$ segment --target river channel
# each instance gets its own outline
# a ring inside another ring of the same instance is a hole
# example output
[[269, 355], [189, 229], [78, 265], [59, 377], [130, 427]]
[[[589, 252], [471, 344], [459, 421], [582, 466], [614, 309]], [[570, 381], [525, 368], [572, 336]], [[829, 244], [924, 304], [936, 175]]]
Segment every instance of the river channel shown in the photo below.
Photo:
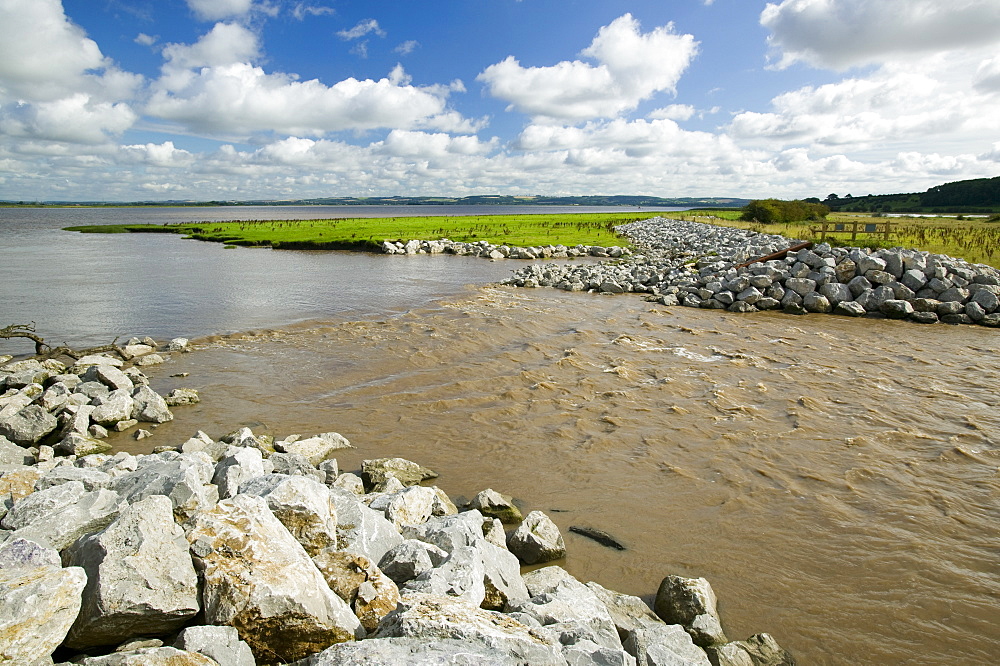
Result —
[[[335, 429], [358, 447], [339, 457], [342, 469], [356, 469], [364, 457], [405, 456], [440, 472], [436, 483], [451, 495], [470, 496], [489, 486], [519, 499], [525, 509], [544, 509], [564, 531], [569, 554], [561, 564], [580, 578], [650, 599], [664, 575], [705, 576], [718, 593], [723, 626], [732, 640], [766, 630], [802, 664], [993, 664], [1000, 651], [1000, 404], [995, 331], [979, 327], [847, 319], [827, 315], [735, 314], [650, 304], [640, 298], [481, 286], [495, 277], [498, 262], [479, 261], [462, 276], [437, 277], [429, 292], [380, 311], [315, 312], [238, 327], [218, 326], [214, 335], [200, 335], [196, 352], [178, 355], [153, 372], [155, 389], [199, 389], [203, 402], [193, 407], [175, 408], [175, 419], [140, 444], [119, 435], [115, 445], [135, 452], [181, 442], [200, 428], [217, 437], [244, 424], [263, 434], [313, 434]], [[457, 257], [367, 257], [418, 274], [467, 270]], [[267, 250], [224, 251], [213, 245], [171, 238], [139, 237], [128, 251], [141, 254], [140, 244], [169, 241], [178, 247], [211, 248], [218, 260], [257, 263]], [[607, 530], [628, 547], [615, 552], [567, 531], [572, 524]], [[315, 253], [287, 253], [292, 263], [316, 261]], [[489, 277], [465, 287], [479, 266]], [[323, 263], [341, 261], [342, 253], [321, 253]], [[399, 268], [380, 262], [374, 274]]]

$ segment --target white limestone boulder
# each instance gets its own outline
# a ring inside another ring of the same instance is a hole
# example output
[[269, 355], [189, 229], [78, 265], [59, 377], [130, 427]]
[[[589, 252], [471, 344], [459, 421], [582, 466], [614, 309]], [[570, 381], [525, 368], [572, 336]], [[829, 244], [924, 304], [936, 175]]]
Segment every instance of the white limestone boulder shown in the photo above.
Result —
[[238, 492], [263, 498], [272, 512], [311, 557], [325, 549], [337, 546], [337, 528], [336, 507], [326, 486], [310, 478], [280, 474], [267, 474], [242, 483]]
[[290, 662], [320, 651], [335, 643], [365, 637], [365, 630], [348, 605], [332, 591], [303, 548], [271, 512], [264, 499], [248, 495], [237, 495], [193, 516], [187, 537], [203, 582], [202, 605], [206, 623], [233, 626], [250, 646], [258, 660], [270, 663], [277, 661]]
[[27, 540], [14, 537], [0, 545], [0, 664], [32, 664], [46, 658], [63, 642], [81, 607], [81, 597], [87, 578], [83, 569], [76, 567], [63, 568], [57, 552]]
[[118, 644], [132, 636], [160, 636], [174, 632], [199, 611], [197, 578], [183, 531], [174, 521], [172, 504], [169, 498], [155, 494], [128, 507], [103, 531], [81, 539], [66, 549], [64, 557], [68, 564], [81, 567], [87, 572], [88, 583], [83, 595], [83, 607], [66, 641], [67, 646], [80, 649], [96, 646]]

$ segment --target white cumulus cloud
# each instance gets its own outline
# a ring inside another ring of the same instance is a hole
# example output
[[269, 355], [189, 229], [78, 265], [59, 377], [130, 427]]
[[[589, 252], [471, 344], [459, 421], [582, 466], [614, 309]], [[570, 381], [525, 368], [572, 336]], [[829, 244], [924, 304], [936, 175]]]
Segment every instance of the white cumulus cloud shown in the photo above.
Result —
[[564, 61], [548, 67], [523, 67], [513, 55], [488, 67], [477, 77], [489, 87], [491, 95], [510, 102], [509, 108], [537, 117], [571, 121], [615, 117], [634, 108], [641, 102], [660, 92], [674, 92], [678, 81], [696, 54], [698, 46], [692, 35], [677, 35], [672, 24], [658, 27], [647, 33], [641, 33], [639, 22], [627, 13], [601, 29], [589, 47], [579, 54], [597, 64], [580, 60]]
[[253, 0], [187, 0], [187, 4], [196, 17], [205, 21], [214, 21], [247, 15], [253, 7]]
[[1000, 4], [995, 0], [823, 0], [783, 0], [779, 4], [769, 3], [761, 14], [760, 23], [771, 31], [770, 45], [780, 54], [780, 68], [801, 60], [819, 67], [836, 69], [897, 59], [910, 55], [1000, 43]]

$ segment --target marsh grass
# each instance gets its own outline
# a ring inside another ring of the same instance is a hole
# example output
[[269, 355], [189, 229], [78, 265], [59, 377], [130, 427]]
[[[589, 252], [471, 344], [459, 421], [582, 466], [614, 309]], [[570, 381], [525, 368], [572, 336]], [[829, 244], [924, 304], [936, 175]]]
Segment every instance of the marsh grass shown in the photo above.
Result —
[[[877, 217], [871, 214], [832, 212], [827, 219], [828, 223], [843, 223], [856, 222], [869, 223], [889, 221], [893, 226], [888, 240], [881, 239], [881, 234], [860, 234], [851, 242], [850, 233], [827, 233], [827, 241], [835, 245], [854, 245], [873, 249], [899, 247], [914, 249], [961, 258], [973, 263], [981, 263], [1000, 268], [1000, 218], [972, 217], [965, 215], [930, 217], [919, 216]], [[781, 235], [791, 238], [818, 241], [821, 235], [819, 222], [807, 222], [784, 224], [762, 225], [739, 220], [740, 210], [705, 210], [687, 211], [675, 214], [679, 218]]]
[[628, 245], [628, 240], [615, 233], [614, 226], [661, 215], [657, 212], [641, 213], [618, 213], [542, 214], [420, 217], [346, 218], [323, 220], [284, 220], [189, 223], [158, 225], [99, 225], [67, 228], [67, 230], [89, 233], [173, 233], [200, 240], [224, 243], [228, 245], [263, 246], [285, 249], [378, 249], [383, 241], [434, 240], [443, 238], [463, 242], [486, 241], [490, 243], [517, 246], [568, 245]]

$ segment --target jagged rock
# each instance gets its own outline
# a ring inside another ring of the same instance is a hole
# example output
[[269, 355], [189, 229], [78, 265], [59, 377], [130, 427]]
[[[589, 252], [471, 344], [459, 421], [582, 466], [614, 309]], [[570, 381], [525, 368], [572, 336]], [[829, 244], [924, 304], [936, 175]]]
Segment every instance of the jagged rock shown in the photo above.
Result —
[[221, 441], [236, 447], [245, 448], [254, 448], [260, 451], [264, 458], [274, 453], [273, 442], [266, 436], [256, 437], [249, 428], [244, 427], [237, 430], [222, 437]]
[[70, 481], [63, 484], [35, 492], [16, 502], [0, 523], [3, 528], [14, 531], [14, 536], [28, 539], [57, 550], [63, 550], [80, 537], [103, 529], [117, 517], [121, 501], [117, 493], [106, 489], [87, 492], [80, 481]]
[[520, 511], [514, 504], [512, 499], [497, 492], [492, 489], [487, 489], [478, 493], [470, 502], [469, 507], [478, 511], [484, 516], [497, 518], [504, 523], [516, 523], [522, 521], [523, 517]]
[[419, 593], [455, 597], [477, 607], [482, 605], [486, 597], [484, 565], [475, 548], [468, 546], [457, 546], [442, 564], [426, 571], [401, 587], [404, 594]]
[[531, 511], [521, 524], [509, 537], [507, 543], [509, 550], [517, 556], [520, 561], [526, 564], [535, 564], [549, 561], [563, 557], [566, 553], [564, 540], [556, 525], [541, 511]]
[[301, 454], [309, 460], [310, 464], [316, 466], [335, 455], [336, 452], [345, 449], [354, 448], [346, 438], [336, 432], [328, 432], [314, 437], [292, 441], [275, 442], [275, 449], [280, 452]]
[[445, 638], [438, 639], [412, 638], [380, 638], [336, 645], [297, 664], [296, 666], [404, 666], [479, 666], [484, 663], [496, 666], [523, 666], [526, 662], [511, 654], [464, 640]]
[[[100, 396], [93, 398], [96, 407], [91, 416], [94, 422], [106, 427], [113, 427], [118, 423], [133, 418], [136, 408], [136, 404], [128, 390], [122, 389], [112, 391], [106, 396]], [[141, 387], [147, 390], [149, 387]]]
[[383, 617], [396, 608], [401, 596], [397, 585], [365, 556], [344, 552], [324, 551], [314, 556], [313, 561], [326, 580], [330, 588], [351, 607], [365, 629], [370, 632], [374, 631]]
[[134, 406], [130, 417], [142, 422], [163, 423], [173, 419], [173, 415], [170, 411], [164, 398], [147, 386], [140, 386], [133, 391], [132, 396]]
[[585, 584], [604, 605], [616, 626], [619, 636], [624, 643], [630, 634], [643, 627], [664, 625], [663, 621], [638, 597], [623, 594], [607, 589], [595, 582], [589, 582]]
[[881, 312], [891, 319], [905, 319], [914, 313], [914, 308], [907, 300], [899, 300], [889, 299], [882, 303], [880, 307]]
[[112, 365], [103, 364], [90, 366], [81, 377], [84, 382], [100, 382], [112, 390], [125, 390], [131, 392], [135, 386], [132, 381], [122, 370]]
[[[321, 471], [312, 465], [307, 458], [299, 454], [293, 453], [274, 453], [267, 459], [274, 469], [272, 473], [306, 477], [325, 485], [326, 475]], [[337, 461], [333, 461], [335, 466]]]
[[212, 438], [202, 431], [198, 431], [195, 435], [187, 440], [181, 445], [180, 449], [182, 453], [204, 452], [207, 456], [217, 463], [225, 455], [230, 445], [223, 442], [216, 442]]
[[262, 453], [258, 448], [231, 446], [224, 457], [217, 463], [212, 481], [219, 489], [220, 498], [231, 498], [237, 494], [241, 484], [265, 474]]
[[863, 305], [854, 301], [843, 301], [836, 305], [833, 310], [833, 314], [854, 317], [862, 317], [866, 315], [867, 311]]
[[167, 351], [174, 352], [184, 352], [189, 351], [189, 342], [188, 338], [178, 337], [169, 341], [167, 347]]
[[75, 432], [70, 432], [57, 443], [54, 448], [57, 453], [61, 455], [68, 456], [74, 455], [80, 457], [97, 454], [105, 453], [111, 450], [112, 446], [108, 443], [95, 438]]
[[142, 367], [147, 367], [149, 366], [163, 364], [166, 359], [159, 354], [153, 353], [154, 354], [149, 354], [136, 359], [135, 364]]
[[737, 641], [708, 649], [713, 666], [744, 666], [747, 662], [737, 651], [743, 652], [754, 666], [795, 666], [795, 662], [791, 654], [782, 648], [771, 635], [764, 633], [759, 633], [743, 641]]
[[384, 554], [378, 564], [383, 573], [400, 585], [416, 578], [425, 572], [443, 563], [449, 556], [448, 552], [432, 544], [414, 539], [407, 539]]
[[339, 488], [330, 488], [329, 491], [336, 507], [337, 523], [337, 549], [363, 555], [374, 562], [380, 561], [385, 553], [402, 542], [403, 538], [393, 525], [382, 514], [367, 507], [354, 494]]
[[34, 664], [51, 654], [63, 641], [80, 609], [82, 591], [87, 581], [85, 572], [77, 567], [62, 568], [58, 553], [28, 540], [15, 537], [0, 545], [0, 663], [21, 664]]
[[373, 638], [416, 638], [427, 641], [446, 639], [456, 639], [500, 653], [498, 664], [512, 662], [537, 666], [564, 664], [558, 644], [547, 633], [530, 628], [503, 614], [481, 609], [453, 597], [413, 593], [404, 595], [397, 609], [384, 618], [377, 631], [373, 634]]
[[[664, 578], [657, 593], [654, 606], [655, 613], [668, 624], [680, 624], [691, 634], [697, 645], [704, 646], [728, 642], [722, 632], [716, 607], [717, 599], [708, 581], [703, 578], [693, 579], [670, 575]], [[704, 614], [710, 618], [701, 618]]]
[[172, 390], [164, 399], [166, 406], [170, 407], [182, 405], [190, 405], [197, 404], [201, 401], [197, 390], [184, 388], [178, 388]]
[[[316, 466], [316, 470], [322, 478], [318, 479], [327, 485], [332, 486], [339, 475], [340, 474], [338, 462], [334, 457], [323, 461]], [[294, 454], [286, 454], [290, 455]]]
[[110, 475], [97, 469], [86, 468], [64, 465], [50, 470], [37, 480], [35, 486], [36, 490], [43, 490], [72, 481], [79, 481], [87, 492], [109, 487], [112, 479]]
[[333, 593], [304, 550], [271, 512], [262, 498], [246, 495], [237, 495], [193, 516], [187, 537], [203, 579], [203, 610], [207, 623], [234, 626], [239, 630], [241, 638], [249, 644], [257, 659], [268, 662], [297, 660], [322, 650], [332, 644], [364, 637], [365, 631], [360, 622], [343, 600]]
[[[117, 492], [130, 504], [152, 495], [164, 495], [171, 499], [176, 516], [189, 517], [200, 508], [213, 506], [219, 499], [218, 488], [210, 483], [214, 469], [207, 456], [200, 454], [161, 453], [122, 461], [118, 467], [122, 471], [112, 480], [111, 488]], [[125, 471], [133, 464], [137, 468], [131, 471]]]
[[[0, 466], [7, 465], [32, 465], [35, 461], [34, 457], [29, 450], [10, 441], [4, 436], [0, 435]], [[3, 489], [0, 489], [1, 494]]]
[[226, 626], [212, 626], [201, 625], [188, 627], [181, 631], [174, 642], [173, 647], [185, 651], [198, 653], [210, 658], [219, 666], [255, 666], [256, 662], [248, 644], [239, 638], [239, 633], [234, 627]]
[[304, 477], [279, 474], [270, 474], [257, 477], [243, 483], [239, 488], [240, 493], [262, 497], [267, 503], [270, 510], [303, 547], [310, 556], [314, 556], [324, 549], [337, 546], [337, 528], [336, 507], [326, 486], [312, 479]]
[[506, 540], [506, 534], [504, 530], [503, 525], [499, 519], [495, 518], [484, 519], [483, 528], [484, 538], [490, 543], [505, 550], [507, 549]]
[[406, 486], [418, 485], [421, 481], [435, 478], [439, 475], [434, 471], [402, 458], [382, 458], [362, 461], [362, 472], [361, 476], [367, 487], [374, 487], [384, 482], [388, 474], [392, 474]]
[[350, 473], [343, 473], [336, 477], [331, 485], [333, 487], [344, 490], [358, 496], [364, 495], [364, 485], [362, 479], [357, 475]]
[[86, 657], [76, 663], [82, 666], [218, 666], [217, 662], [202, 654], [180, 650], [173, 647], [157, 647], [153, 648], [142, 648], [125, 652], [117, 652], [108, 655], [95, 657]]
[[[438, 497], [433, 489], [421, 486], [411, 486], [399, 492], [386, 497], [384, 511], [386, 518], [399, 528], [405, 525], [417, 525], [426, 522], [433, 514], [433, 509]], [[374, 502], [370, 506], [378, 511], [381, 507]]]
[[33, 446], [58, 427], [58, 420], [43, 408], [38, 405], [31, 404], [21, 409], [12, 415], [0, 420], [0, 434], [12, 442], [24, 446]]
[[174, 521], [171, 501], [166, 497], [159, 495], [146, 498], [124, 509], [117, 519], [101, 532], [81, 539], [67, 549], [65, 557], [69, 565], [82, 567], [87, 573], [88, 582], [83, 594], [83, 607], [66, 641], [68, 646], [80, 649], [95, 646], [116, 644], [132, 636], [152, 636], [165, 635], [175, 631], [199, 611], [197, 579], [183, 531]]

